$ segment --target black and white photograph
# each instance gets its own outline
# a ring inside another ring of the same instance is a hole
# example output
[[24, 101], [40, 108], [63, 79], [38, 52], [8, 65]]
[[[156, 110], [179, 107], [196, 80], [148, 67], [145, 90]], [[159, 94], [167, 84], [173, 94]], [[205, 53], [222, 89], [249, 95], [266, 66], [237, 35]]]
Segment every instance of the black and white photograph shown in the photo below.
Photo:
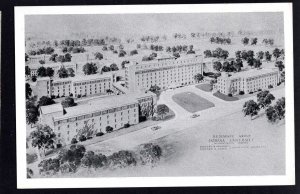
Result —
[[[233, 5], [183, 5], [89, 6], [15, 7], [16, 88], [18, 188], [80, 187], [200, 186], [221, 185], [294, 185], [294, 116], [292, 22], [291, 4], [283, 3], [270, 6], [266, 4]], [[79, 179], [84, 181], [78, 186]]]

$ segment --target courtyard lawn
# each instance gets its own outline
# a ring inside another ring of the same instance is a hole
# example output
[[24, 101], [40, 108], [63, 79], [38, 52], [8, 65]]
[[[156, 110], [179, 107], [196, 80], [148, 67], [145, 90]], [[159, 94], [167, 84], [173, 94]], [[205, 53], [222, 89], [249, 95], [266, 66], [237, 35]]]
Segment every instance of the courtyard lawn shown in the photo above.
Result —
[[172, 96], [172, 98], [176, 103], [182, 107], [187, 111], [193, 113], [210, 108], [215, 106], [213, 103], [199, 96], [194, 93], [190, 92], [182, 92], [184, 93], [179, 93]]
[[217, 92], [213, 94], [215, 96], [225, 101], [234, 101], [239, 100], [239, 98], [234, 96], [231, 97], [227, 95], [223, 94], [219, 92]]
[[200, 84], [195, 87], [203, 91], [207, 92], [211, 92], [212, 90], [212, 88], [210, 84]]

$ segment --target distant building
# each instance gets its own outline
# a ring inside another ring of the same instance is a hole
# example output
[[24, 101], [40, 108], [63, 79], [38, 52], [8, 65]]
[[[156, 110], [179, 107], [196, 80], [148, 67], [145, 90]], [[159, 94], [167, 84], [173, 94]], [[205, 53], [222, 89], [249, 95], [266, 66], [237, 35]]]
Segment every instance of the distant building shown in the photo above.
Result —
[[127, 87], [129, 91], [145, 91], [149, 89], [152, 85], [156, 85], [163, 89], [167, 89], [171, 85], [186, 85], [195, 83], [194, 76], [198, 73], [203, 74], [203, 59], [201, 55], [192, 55], [192, 57], [183, 57], [177, 58], [173, 57], [161, 58], [150, 61], [143, 61], [139, 63], [133, 62], [129, 63], [125, 65], [125, 87]]
[[250, 70], [241, 72], [233, 73], [232, 75], [229, 73], [223, 72], [221, 76], [217, 78], [217, 83], [213, 85], [214, 90], [227, 95], [229, 94], [236, 95], [234, 94], [239, 94], [240, 91], [244, 91], [245, 94], [252, 92], [258, 91], [260, 89], [267, 89], [270, 85], [274, 87], [280, 82], [280, 75], [278, 70], [276, 69], [252, 69]]
[[54, 71], [54, 75], [56, 75], [58, 71], [61, 67], [65, 67], [66, 69], [71, 68], [74, 70], [74, 74], [78, 73], [77, 72], [78, 66], [76, 63], [70, 62], [59, 63], [61, 62], [54, 63], [54, 62], [52, 63], [41, 64], [37, 63], [31, 63], [27, 65], [29, 67], [30, 71], [30, 76], [35, 76], [39, 75], [37, 73], [38, 68], [43, 67], [47, 68], [48, 67], [52, 68]]
[[78, 106], [71, 107], [63, 109], [60, 103], [58, 104], [40, 107], [40, 121], [54, 129], [55, 132], [60, 140], [60, 143], [69, 143], [74, 137], [78, 139], [84, 127], [88, 128], [94, 136], [98, 132], [106, 133], [106, 127], [109, 126], [114, 130], [122, 128], [126, 124], [133, 125], [139, 123], [140, 116], [151, 117], [154, 113], [156, 105], [156, 95], [150, 92], [137, 94], [133, 93], [125, 95], [116, 96], [92, 100], [85, 104]]
[[106, 73], [101, 75], [99, 74], [90, 75], [56, 79], [50, 79], [49, 77], [37, 78], [36, 84], [33, 88], [33, 93], [39, 97], [43, 96], [47, 96], [51, 97], [52, 96], [59, 97], [72, 96], [76, 97], [87, 96], [98, 94], [106, 94], [108, 90], [112, 90], [112, 84], [115, 77], [113, 73]]

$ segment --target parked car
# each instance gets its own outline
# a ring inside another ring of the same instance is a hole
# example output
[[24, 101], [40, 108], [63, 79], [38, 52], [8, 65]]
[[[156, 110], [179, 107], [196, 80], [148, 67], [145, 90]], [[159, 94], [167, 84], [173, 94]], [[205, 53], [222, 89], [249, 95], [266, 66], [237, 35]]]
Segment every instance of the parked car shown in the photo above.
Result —
[[192, 118], [196, 118], [200, 116], [199, 114], [194, 114], [190, 117]]
[[160, 126], [155, 126], [150, 129], [154, 131], [155, 131], [161, 128]]

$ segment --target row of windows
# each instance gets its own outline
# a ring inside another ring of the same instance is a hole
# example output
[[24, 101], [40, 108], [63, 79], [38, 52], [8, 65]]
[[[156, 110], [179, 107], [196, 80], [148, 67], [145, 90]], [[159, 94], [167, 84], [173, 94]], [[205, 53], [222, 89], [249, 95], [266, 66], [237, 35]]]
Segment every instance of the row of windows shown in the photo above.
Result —
[[[136, 107], [138, 107], [138, 104], [131, 104], [133, 105], [129, 105], [121, 107], [110, 109], [102, 111], [100, 111], [93, 113], [80, 116], [71, 118], [58, 121], [57, 121], [53, 124], [57, 125], [62, 123], [73, 122], [77, 120], [87, 119], [88, 118], [95, 117], [100, 115], [104, 115], [109, 113], [113, 113], [119, 111], [128, 109]], [[128, 112], [129, 114], [129, 109]]]
[[108, 82], [112, 80], [110, 79], [102, 79], [100, 80], [95, 80], [91, 81], [79, 82], [74, 83], [74, 86], [84, 85], [89, 84], [99, 83], [104, 82]]

